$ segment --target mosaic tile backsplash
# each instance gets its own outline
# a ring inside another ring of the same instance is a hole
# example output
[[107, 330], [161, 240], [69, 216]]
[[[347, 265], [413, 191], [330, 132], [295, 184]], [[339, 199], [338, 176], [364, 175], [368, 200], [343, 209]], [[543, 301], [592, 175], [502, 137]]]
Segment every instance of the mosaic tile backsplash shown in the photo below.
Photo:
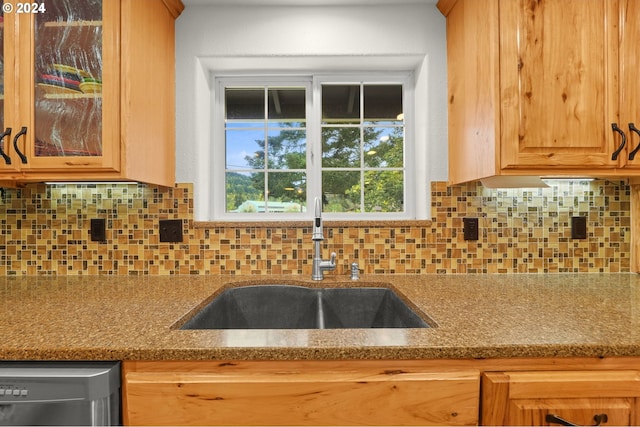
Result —
[[[254, 224], [193, 223], [193, 187], [189, 184], [179, 184], [174, 189], [134, 184], [88, 184], [56, 185], [32, 184], [25, 188], [3, 190], [0, 208], [0, 275], [74, 275], [263, 274], [310, 275], [313, 249], [310, 226], [284, 223], [267, 227]], [[408, 274], [607, 272], [628, 272], [630, 263], [630, 188], [622, 181], [553, 181], [550, 188], [494, 190], [475, 183], [450, 187], [443, 182], [434, 182], [431, 187], [432, 221], [370, 224], [325, 222], [324, 259], [331, 250], [338, 254], [338, 270], [325, 274], [348, 274], [351, 262], [358, 262], [363, 273]], [[182, 244], [159, 242], [159, 219], [182, 219], [184, 236]], [[91, 218], [106, 218], [106, 242], [92, 242], [89, 237]], [[479, 218], [479, 240], [464, 241], [462, 219], [466, 217]], [[571, 216], [587, 217], [587, 239], [571, 239]]]

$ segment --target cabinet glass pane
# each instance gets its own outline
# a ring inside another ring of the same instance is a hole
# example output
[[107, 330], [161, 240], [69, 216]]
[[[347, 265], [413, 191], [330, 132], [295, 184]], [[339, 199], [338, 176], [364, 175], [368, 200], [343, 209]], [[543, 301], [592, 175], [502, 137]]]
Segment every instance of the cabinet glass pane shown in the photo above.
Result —
[[102, 0], [57, 0], [46, 4], [47, 12], [35, 14], [35, 156], [102, 156]]

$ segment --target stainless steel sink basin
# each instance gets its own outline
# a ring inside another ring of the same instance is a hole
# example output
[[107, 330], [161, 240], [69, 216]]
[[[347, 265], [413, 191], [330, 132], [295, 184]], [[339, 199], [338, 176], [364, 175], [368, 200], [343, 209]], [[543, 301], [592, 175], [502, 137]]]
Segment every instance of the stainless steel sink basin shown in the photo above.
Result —
[[325, 329], [348, 328], [429, 328], [429, 324], [419, 316], [401, 299], [391, 289], [376, 287], [335, 288], [311, 288], [289, 285], [258, 285], [231, 288], [224, 291], [183, 324], [180, 329]]

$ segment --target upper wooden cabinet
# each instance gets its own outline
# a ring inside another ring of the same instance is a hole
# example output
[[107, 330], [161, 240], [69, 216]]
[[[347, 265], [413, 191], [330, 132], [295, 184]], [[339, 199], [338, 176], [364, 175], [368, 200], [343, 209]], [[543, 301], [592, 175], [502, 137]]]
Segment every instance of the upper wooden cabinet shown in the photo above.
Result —
[[640, 125], [640, 108], [636, 100], [640, 88], [636, 76], [638, 68], [637, 50], [640, 34], [637, 18], [640, 14], [640, 2], [632, 0], [439, 0], [438, 7], [447, 18], [447, 36], [449, 95], [449, 177], [452, 184], [494, 176], [523, 175], [631, 176], [640, 173], [640, 152], [634, 161], [632, 151], [640, 145], [640, 134], [630, 130], [630, 124]]
[[562, 425], [563, 420], [576, 425], [637, 425], [640, 421], [640, 376], [638, 371], [563, 371], [487, 372], [482, 375], [482, 425], [514, 425], [525, 426]]
[[0, 118], [2, 132], [0, 160], [0, 181], [11, 183], [34, 181], [128, 180], [173, 186], [175, 181], [175, 20], [184, 7], [180, 0], [60, 0], [55, 2], [13, 3], [13, 11], [5, 2], [1, 26], [2, 40], [3, 81]]

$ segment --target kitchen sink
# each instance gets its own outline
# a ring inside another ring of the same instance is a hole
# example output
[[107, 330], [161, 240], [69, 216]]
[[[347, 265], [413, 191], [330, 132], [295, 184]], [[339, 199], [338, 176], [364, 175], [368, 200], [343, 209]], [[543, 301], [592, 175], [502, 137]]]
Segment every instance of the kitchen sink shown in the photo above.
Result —
[[226, 289], [184, 323], [179, 329], [327, 329], [350, 328], [427, 328], [431, 326], [417, 314], [391, 289], [378, 287], [328, 288], [312, 288], [290, 285], [257, 285]]

